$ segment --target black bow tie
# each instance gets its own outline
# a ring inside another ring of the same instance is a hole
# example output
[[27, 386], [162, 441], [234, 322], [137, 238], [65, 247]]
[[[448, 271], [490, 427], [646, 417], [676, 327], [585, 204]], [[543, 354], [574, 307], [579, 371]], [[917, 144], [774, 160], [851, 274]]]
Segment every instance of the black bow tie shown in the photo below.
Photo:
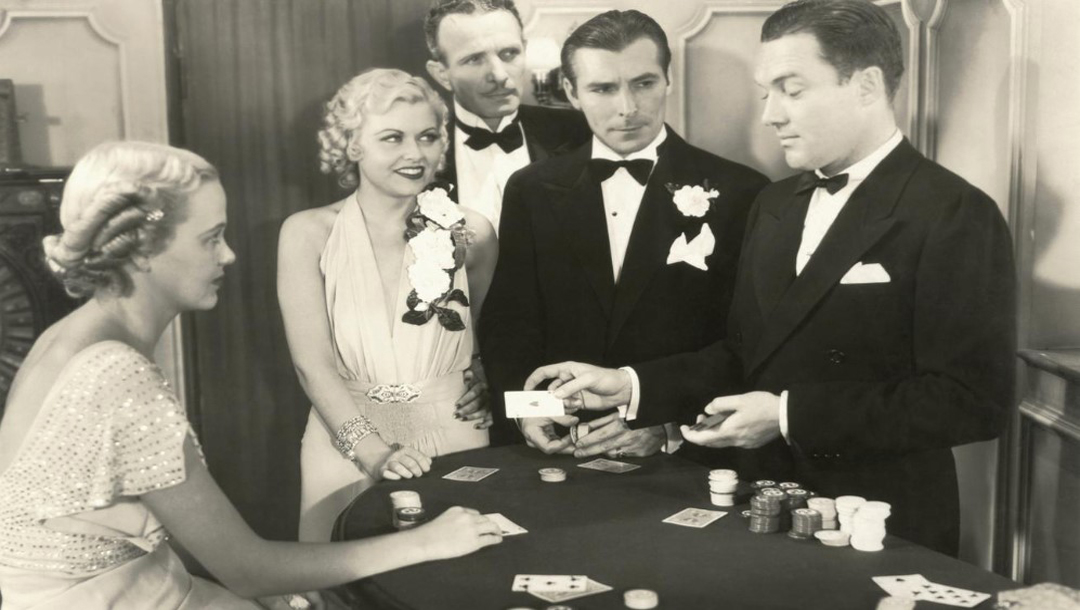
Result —
[[468, 135], [465, 144], [475, 150], [483, 150], [494, 144], [499, 146], [504, 152], [509, 153], [521, 147], [524, 141], [518, 118], [514, 119], [508, 126], [498, 133], [477, 127], [469, 126], [455, 118], [455, 123], [458, 129]]
[[653, 161], [647, 159], [643, 159], [615, 161], [594, 158], [588, 161], [590, 170], [599, 182], [603, 182], [609, 178], [620, 168], [625, 168], [636, 181], [641, 185], [645, 185], [653, 167]]
[[795, 192], [801, 194], [819, 188], [825, 188], [829, 194], [834, 194], [846, 186], [848, 182], [849, 176], [845, 173], [826, 178], [820, 178], [816, 173], [812, 172], [806, 172], [800, 176]]

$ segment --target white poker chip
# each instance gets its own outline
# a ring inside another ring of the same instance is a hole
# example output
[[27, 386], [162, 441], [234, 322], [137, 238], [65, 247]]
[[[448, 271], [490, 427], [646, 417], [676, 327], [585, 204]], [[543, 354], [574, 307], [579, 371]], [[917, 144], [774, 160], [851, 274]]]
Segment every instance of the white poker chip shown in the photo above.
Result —
[[714, 469], [709, 472], [709, 481], [724, 481], [738, 478], [736, 471], [728, 469]]
[[857, 496], [840, 496], [835, 499], [835, 505], [839, 513], [840, 512], [847, 512], [852, 511], [857, 507], [867, 502], [864, 498]]
[[814, 535], [819, 541], [828, 546], [842, 547], [848, 545], [850, 537], [847, 533], [835, 530], [820, 530], [814, 533]]
[[635, 610], [650, 610], [658, 607], [659, 603], [659, 596], [655, 591], [644, 589], [636, 589], [624, 591], [624, 601], [625, 607]]
[[418, 492], [409, 490], [400, 490], [389, 493], [389, 496], [394, 509], [410, 507], [422, 507], [421, 499]]
[[727, 494], [736, 493], [738, 486], [737, 481], [723, 482], [710, 481], [709, 487], [712, 493], [723, 493]]
[[716, 506], [729, 507], [736, 505], [735, 504], [734, 494], [729, 494], [711, 493], [711, 503]]

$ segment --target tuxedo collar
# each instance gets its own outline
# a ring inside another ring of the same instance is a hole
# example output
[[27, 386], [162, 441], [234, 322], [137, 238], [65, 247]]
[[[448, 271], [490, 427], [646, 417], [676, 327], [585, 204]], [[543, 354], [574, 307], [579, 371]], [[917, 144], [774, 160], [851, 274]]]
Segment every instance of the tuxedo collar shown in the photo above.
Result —
[[[484, 119], [461, 106], [456, 97], [453, 103], [454, 111], [453, 118], [467, 126], [485, 130], [492, 131]], [[509, 115], [502, 117], [498, 126], [494, 131], [496, 133], [503, 131], [506, 127], [510, 125], [517, 119], [519, 112], [516, 110]]]

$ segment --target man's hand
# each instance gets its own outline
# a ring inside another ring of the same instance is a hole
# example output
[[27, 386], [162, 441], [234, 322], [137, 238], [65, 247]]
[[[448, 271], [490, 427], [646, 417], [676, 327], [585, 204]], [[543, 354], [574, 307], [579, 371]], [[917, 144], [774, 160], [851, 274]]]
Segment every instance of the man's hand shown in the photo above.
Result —
[[578, 418], [573, 416], [562, 416], [558, 417], [532, 417], [520, 419], [521, 431], [525, 438], [526, 442], [529, 446], [540, 450], [547, 454], [573, 454], [573, 443], [569, 435], [561, 438], [557, 435], [554, 429], [555, 424], [569, 427], [578, 423]]
[[564, 362], [538, 368], [526, 380], [524, 390], [532, 390], [545, 380], [553, 380], [548, 389], [570, 409], [606, 410], [630, 403], [632, 385], [629, 373], [616, 369], [609, 369], [576, 362]]
[[652, 455], [660, 451], [667, 441], [667, 436], [663, 426], [658, 426], [637, 430], [630, 430], [617, 412], [589, 422], [590, 433], [578, 439], [574, 452], [575, 457], [585, 457], [604, 454], [612, 458], [631, 457], [644, 457]]
[[705, 408], [705, 415], [698, 415], [698, 425], [681, 427], [685, 440], [699, 445], [716, 448], [728, 447], [753, 448], [762, 446], [780, 436], [779, 417], [780, 397], [766, 392], [752, 392], [746, 394], [721, 397], [714, 399]]

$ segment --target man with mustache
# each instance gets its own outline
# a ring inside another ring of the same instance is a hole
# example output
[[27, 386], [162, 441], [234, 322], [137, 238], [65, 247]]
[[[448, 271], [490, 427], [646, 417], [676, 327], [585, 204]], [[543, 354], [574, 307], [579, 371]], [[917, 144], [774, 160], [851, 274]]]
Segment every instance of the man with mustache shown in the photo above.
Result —
[[[670, 89], [670, 49], [664, 32], [652, 18], [635, 10], [606, 12], [586, 22], [570, 35], [561, 51], [564, 86], [573, 105], [583, 111], [593, 134], [592, 140], [569, 154], [537, 162], [515, 174], [507, 184], [501, 221], [500, 258], [480, 321], [481, 347], [494, 395], [521, 389], [528, 374], [541, 363], [567, 359], [616, 366], [702, 348], [724, 335], [714, 320], [726, 318], [746, 218], [752, 200], [769, 181], [759, 172], [691, 146], [663, 122]], [[573, 419], [524, 419], [521, 430], [527, 443], [545, 452], [616, 456], [647, 456], [677, 442], [658, 421], [650, 428], [631, 432], [616, 412], [590, 423], [590, 432], [574, 442], [556, 432], [554, 423], [569, 424]], [[495, 425], [508, 427], [501, 401], [496, 400]]]
[[426, 41], [432, 59], [427, 62], [427, 71], [441, 87], [452, 93], [453, 101], [445, 166], [439, 177], [454, 185], [450, 197], [484, 214], [498, 228], [504, 187], [511, 174], [532, 162], [566, 152], [587, 141], [590, 132], [581, 114], [570, 110], [521, 105], [521, 96], [526, 85], [525, 45], [521, 19], [513, 0], [439, 0], [430, 10], [424, 22]]
[[629, 372], [565, 363], [538, 369], [527, 385], [558, 377], [557, 396], [584, 396], [585, 407], [630, 403], [627, 419], [643, 427], [705, 409], [697, 425], [683, 430], [687, 441], [710, 447], [736, 447], [740, 478], [791, 478], [826, 496], [858, 495], [892, 504], [887, 531], [953, 556], [959, 547], [959, 497], [952, 447], [999, 436], [1013, 408], [1015, 357], [1015, 275], [1009, 231], [994, 201], [966, 181], [922, 156], [898, 131], [892, 104], [903, 70], [900, 34], [885, 11], [868, 0], [799, 0], [783, 7], [765, 21], [756, 80], [764, 94], [763, 124], [776, 130], [788, 165], [805, 172], [763, 189], [751, 213], [726, 338], [702, 351], [635, 364]]

